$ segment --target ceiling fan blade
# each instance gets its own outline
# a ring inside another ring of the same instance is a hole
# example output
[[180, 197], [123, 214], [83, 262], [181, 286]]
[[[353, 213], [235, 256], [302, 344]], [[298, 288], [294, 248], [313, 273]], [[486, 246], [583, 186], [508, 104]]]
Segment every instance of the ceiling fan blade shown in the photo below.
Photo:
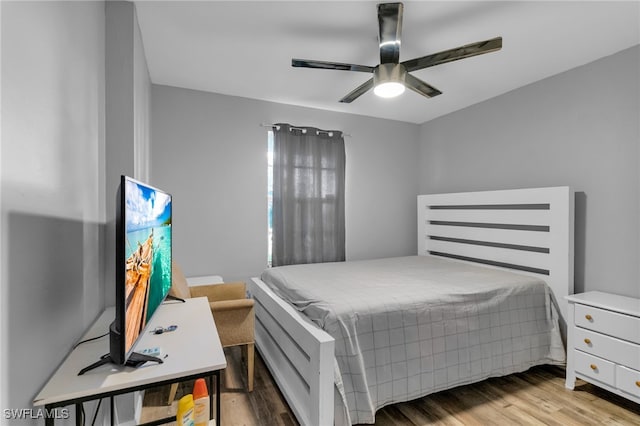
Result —
[[416, 77], [412, 75], [407, 73], [405, 77], [405, 86], [426, 97], [430, 98], [441, 94], [442, 92], [430, 85]]
[[344, 71], [373, 72], [374, 68], [369, 66], [342, 63], [321, 61], [298, 59], [293, 58], [292, 61], [292, 67], [301, 67], [321, 69], [346, 70]]
[[391, 63], [398, 63], [401, 40], [401, 35], [403, 12], [403, 7], [402, 3], [387, 3], [378, 5], [378, 11], [380, 59], [380, 64]]
[[401, 62], [409, 72], [445, 63], [467, 58], [478, 55], [493, 52], [501, 49], [502, 45], [502, 37], [495, 38], [470, 44], [429, 55], [423, 57]]
[[369, 90], [374, 87], [373, 78], [371, 78], [348, 94], [339, 101], [342, 103], [350, 103], [362, 95]]

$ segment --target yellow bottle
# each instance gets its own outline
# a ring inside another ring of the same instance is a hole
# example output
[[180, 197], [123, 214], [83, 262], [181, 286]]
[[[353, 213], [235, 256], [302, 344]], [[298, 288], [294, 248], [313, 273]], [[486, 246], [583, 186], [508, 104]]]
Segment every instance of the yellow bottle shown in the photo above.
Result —
[[178, 406], [176, 418], [177, 424], [179, 426], [194, 426], [194, 402], [192, 394], [187, 394], [181, 398], [178, 402]]

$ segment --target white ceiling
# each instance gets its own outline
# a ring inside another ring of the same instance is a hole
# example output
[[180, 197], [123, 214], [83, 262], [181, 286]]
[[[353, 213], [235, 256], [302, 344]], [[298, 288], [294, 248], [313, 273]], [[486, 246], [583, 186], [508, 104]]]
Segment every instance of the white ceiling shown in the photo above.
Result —
[[151, 79], [153, 83], [289, 104], [417, 123], [421, 123], [614, 53], [640, 43], [640, 1], [615, 2], [571, 1], [540, 2], [506, 1], [405, 1], [400, 61], [410, 59], [497, 36], [503, 36], [503, 48], [499, 51], [418, 71], [412, 73], [442, 91], [442, 95], [429, 99], [409, 90], [396, 99], [379, 99], [370, 91], [350, 104], [338, 103], [341, 98], [370, 77], [367, 73], [290, 67], [292, 57], [376, 66], [379, 62], [376, 1], [290, 1], [286, 2], [208, 1], [136, 1], [136, 7]]

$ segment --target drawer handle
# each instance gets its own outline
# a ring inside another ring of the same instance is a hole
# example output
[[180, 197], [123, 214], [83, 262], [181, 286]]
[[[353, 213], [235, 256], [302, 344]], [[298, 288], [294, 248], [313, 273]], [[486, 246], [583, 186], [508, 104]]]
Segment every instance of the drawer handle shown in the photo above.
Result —
[[635, 382], [636, 386], [639, 387], [640, 387], [640, 380], [639, 380]]
[[589, 338], [585, 338], [584, 340], [585, 344], [589, 345], [591, 344], [591, 340]]
[[585, 317], [588, 321], [592, 321], [593, 317], [589, 314], [586, 314]]
[[591, 369], [595, 371], [596, 369], [597, 371], [597, 366], [595, 364], [591, 364], [590, 367]]

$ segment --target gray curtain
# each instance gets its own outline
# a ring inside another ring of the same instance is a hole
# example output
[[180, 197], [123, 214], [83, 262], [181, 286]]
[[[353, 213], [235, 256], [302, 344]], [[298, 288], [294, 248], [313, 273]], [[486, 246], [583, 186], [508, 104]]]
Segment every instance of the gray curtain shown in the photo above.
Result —
[[325, 131], [310, 127], [295, 127], [288, 124], [278, 124], [273, 127], [274, 132], [273, 161], [272, 266], [278, 266], [305, 263], [315, 263], [345, 260], [345, 189], [345, 148], [342, 133], [338, 131]]

